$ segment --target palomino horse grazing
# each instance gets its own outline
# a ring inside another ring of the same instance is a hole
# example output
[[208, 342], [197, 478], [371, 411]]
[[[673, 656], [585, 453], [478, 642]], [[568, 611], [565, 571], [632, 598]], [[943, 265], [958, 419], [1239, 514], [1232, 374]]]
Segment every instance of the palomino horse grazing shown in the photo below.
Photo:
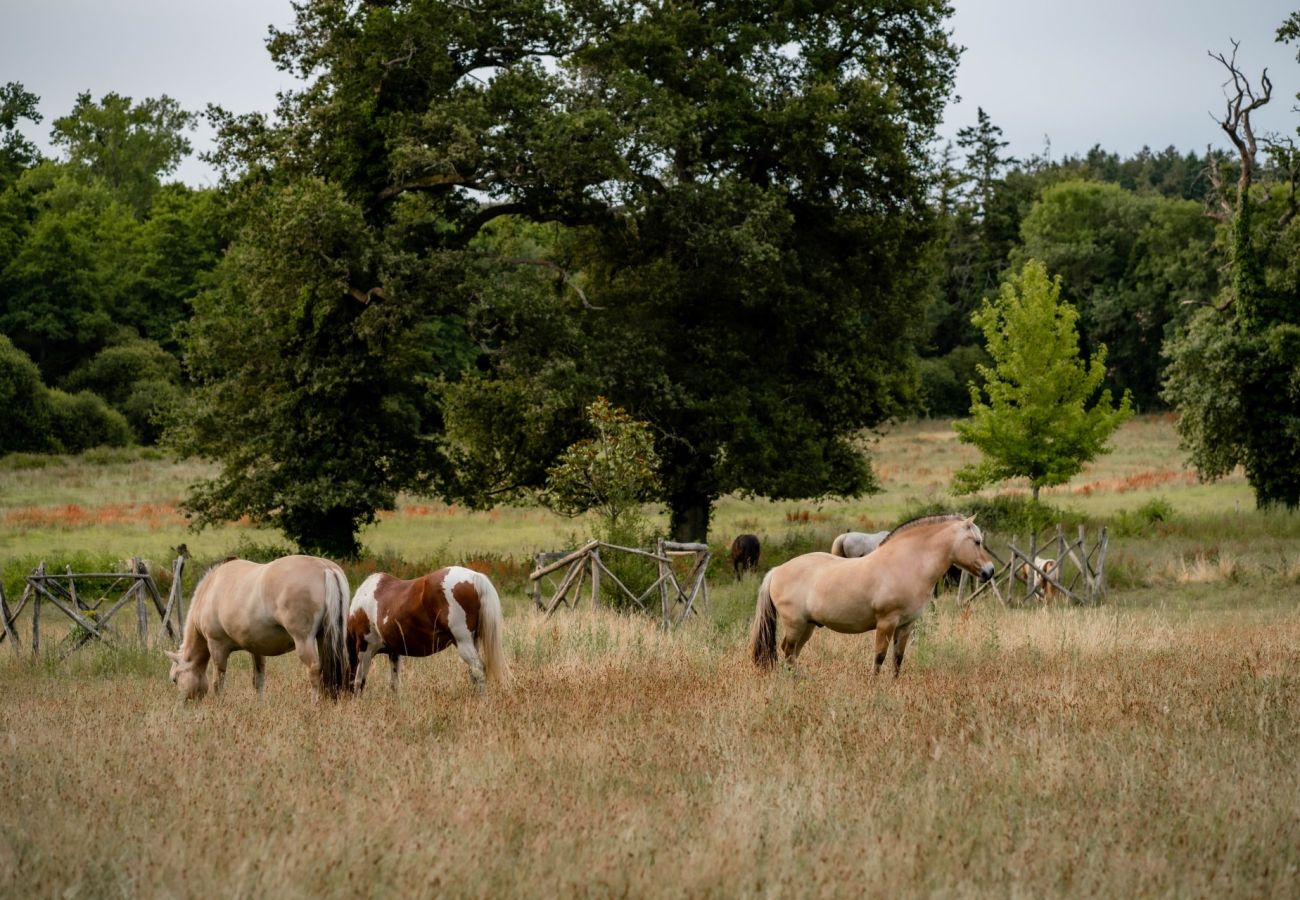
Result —
[[735, 576], [738, 580], [743, 572], [752, 571], [757, 567], [760, 555], [760, 544], [758, 536], [747, 533], [738, 535], [733, 541], [730, 548], [730, 555]]
[[354, 690], [362, 691], [373, 657], [380, 652], [390, 657], [392, 689], [398, 686], [401, 656], [424, 657], [455, 644], [475, 686], [482, 690], [486, 676], [501, 685], [511, 677], [502, 642], [502, 609], [496, 589], [485, 575], [464, 567], [451, 566], [407, 582], [382, 572], [368, 577], [357, 589], [350, 605], [347, 642], [349, 657], [355, 668]]
[[758, 591], [756, 614], [751, 633], [751, 650], [755, 663], [762, 668], [772, 668], [777, 658], [777, 617], [782, 621], [781, 651], [787, 663], [793, 667], [801, 648], [817, 626], [844, 633], [876, 632], [875, 672], [879, 673], [893, 638], [895, 675], [899, 673], [910, 632], [931, 596], [932, 588], [953, 564], [987, 581], [994, 576], [994, 565], [983, 545], [983, 535], [972, 518], [951, 514], [918, 518], [895, 528], [877, 550], [865, 557], [849, 559], [818, 552], [801, 555], [769, 571]]
[[292, 555], [263, 564], [233, 558], [220, 563], [208, 571], [196, 587], [180, 651], [167, 653], [172, 660], [171, 679], [188, 699], [200, 699], [208, 690], [207, 665], [211, 659], [215, 673], [213, 692], [219, 692], [230, 652], [245, 649], [253, 655], [253, 680], [259, 699], [263, 693], [266, 657], [294, 651], [309, 670], [312, 681], [320, 693], [335, 697], [349, 685], [345, 630], [348, 583], [338, 564], [314, 556]]
[[865, 556], [876, 550], [889, 534], [889, 530], [874, 533], [846, 532], [838, 535], [834, 540], [830, 551], [833, 556], [848, 558], [856, 558]]

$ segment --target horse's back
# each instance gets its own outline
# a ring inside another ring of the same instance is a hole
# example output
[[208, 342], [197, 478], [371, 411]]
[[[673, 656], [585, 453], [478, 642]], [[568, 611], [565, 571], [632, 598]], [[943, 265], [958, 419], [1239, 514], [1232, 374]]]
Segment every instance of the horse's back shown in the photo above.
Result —
[[329, 560], [305, 555], [291, 555], [262, 564], [236, 558], [221, 564], [211, 575], [212, 583], [205, 586], [204, 625], [210, 637], [223, 638], [235, 645], [263, 655], [279, 655], [293, 648], [294, 638], [314, 633], [325, 612], [328, 590], [326, 580], [338, 566]]

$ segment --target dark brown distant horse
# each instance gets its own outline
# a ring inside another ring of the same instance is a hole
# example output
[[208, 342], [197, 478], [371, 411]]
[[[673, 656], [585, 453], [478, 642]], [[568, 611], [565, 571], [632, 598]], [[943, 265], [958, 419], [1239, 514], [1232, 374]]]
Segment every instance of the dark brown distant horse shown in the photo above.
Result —
[[354, 690], [362, 691], [373, 656], [382, 652], [390, 658], [392, 688], [398, 687], [400, 657], [424, 657], [455, 644], [475, 686], [482, 690], [486, 677], [501, 685], [511, 677], [503, 649], [501, 604], [496, 589], [485, 575], [464, 567], [450, 566], [408, 582], [382, 572], [368, 577], [358, 588], [351, 601], [347, 630], [347, 649], [355, 671]]
[[747, 533], [739, 535], [733, 540], [730, 551], [734, 574], [737, 579], [746, 571], [752, 571], [757, 567], [760, 553], [760, 544], [757, 535]]

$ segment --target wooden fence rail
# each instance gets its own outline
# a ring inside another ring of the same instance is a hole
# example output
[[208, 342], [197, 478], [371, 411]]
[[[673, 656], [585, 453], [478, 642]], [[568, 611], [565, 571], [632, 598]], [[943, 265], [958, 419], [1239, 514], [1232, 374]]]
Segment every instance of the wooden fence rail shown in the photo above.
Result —
[[73, 573], [70, 567], [63, 573], [49, 573], [43, 561], [25, 580], [23, 593], [15, 608], [11, 608], [0, 584], [0, 643], [8, 640], [16, 652], [20, 652], [20, 640], [17, 630], [17, 619], [30, 603], [31, 609], [31, 646], [33, 655], [39, 654], [41, 642], [42, 606], [50, 605], [78, 626], [63, 642], [60, 655], [66, 656], [93, 640], [108, 641], [111, 635], [107, 628], [115, 615], [133, 603], [137, 638], [142, 647], [148, 645], [150, 624], [149, 605], [158, 613], [162, 628], [174, 646], [179, 641], [184, 622], [182, 579], [186, 558], [183, 552], [172, 565], [173, 582], [168, 600], [164, 603], [147, 565], [138, 557], [131, 558], [126, 572], [103, 572]]
[[[589, 598], [593, 608], [600, 607], [602, 584], [606, 579], [637, 608], [649, 612], [648, 600], [658, 592], [659, 612], [665, 629], [679, 624], [696, 611], [697, 598], [707, 610], [708, 590], [705, 576], [711, 555], [707, 544], [673, 542], [659, 539], [652, 550], [627, 547], [596, 540], [590, 541], [574, 551], [543, 552], [536, 555], [534, 570], [530, 573], [531, 593], [535, 607], [552, 616], [562, 603], [574, 608], [582, 601], [584, 580], [590, 578]], [[630, 555], [654, 561], [657, 576], [653, 582], [638, 593], [623, 582], [610, 568], [601, 552]], [[691, 567], [684, 579], [679, 579], [673, 565], [674, 558], [694, 556]], [[543, 602], [543, 580], [565, 569], [547, 602]]]
[[[958, 600], [960, 604], [968, 603], [987, 590], [992, 590], [1004, 604], [1013, 603], [1047, 602], [1054, 594], [1078, 605], [1092, 605], [1100, 602], [1107, 592], [1105, 564], [1109, 538], [1106, 527], [1100, 527], [1094, 544], [1088, 549], [1086, 529], [1080, 524], [1076, 540], [1067, 540], [1061, 524], [1028, 535], [1028, 551], [1019, 549], [1025, 545], [1016, 535], [1009, 544], [1009, 558], [1004, 562], [994, 554], [999, 566], [992, 580], [976, 587], [968, 574], [963, 571], [958, 587]], [[1047, 570], [1036, 561], [1051, 558], [1055, 567]], [[1039, 538], [1045, 531], [1051, 536], [1040, 545]], [[1073, 568], [1067, 584], [1067, 562]], [[1000, 581], [1005, 584], [1005, 593], [997, 586]]]

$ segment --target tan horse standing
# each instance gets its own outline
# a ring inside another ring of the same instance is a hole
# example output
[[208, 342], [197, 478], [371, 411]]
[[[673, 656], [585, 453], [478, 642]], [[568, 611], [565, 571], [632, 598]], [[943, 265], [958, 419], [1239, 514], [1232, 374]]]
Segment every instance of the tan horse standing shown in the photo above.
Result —
[[227, 560], [210, 569], [196, 586], [180, 651], [166, 654], [172, 659], [171, 678], [186, 698], [198, 700], [209, 691], [207, 668], [210, 660], [214, 667], [213, 692], [219, 692], [230, 653], [241, 649], [253, 654], [253, 680], [259, 699], [264, 692], [265, 658], [295, 651], [308, 670], [317, 692], [333, 697], [348, 688], [349, 672], [345, 638], [348, 583], [339, 565], [319, 557], [292, 555], [263, 564], [237, 559]]
[[874, 552], [860, 558], [843, 558], [820, 552], [801, 555], [771, 570], [760, 585], [751, 637], [751, 650], [756, 666], [772, 668], [777, 658], [777, 617], [781, 623], [780, 651], [788, 665], [794, 666], [801, 649], [817, 626], [843, 633], [860, 633], [875, 629], [875, 670], [878, 675], [893, 639], [895, 676], [899, 673], [911, 630], [930, 598], [934, 586], [954, 564], [987, 582], [995, 571], [974, 518], [953, 514], [918, 518], [895, 528]]

